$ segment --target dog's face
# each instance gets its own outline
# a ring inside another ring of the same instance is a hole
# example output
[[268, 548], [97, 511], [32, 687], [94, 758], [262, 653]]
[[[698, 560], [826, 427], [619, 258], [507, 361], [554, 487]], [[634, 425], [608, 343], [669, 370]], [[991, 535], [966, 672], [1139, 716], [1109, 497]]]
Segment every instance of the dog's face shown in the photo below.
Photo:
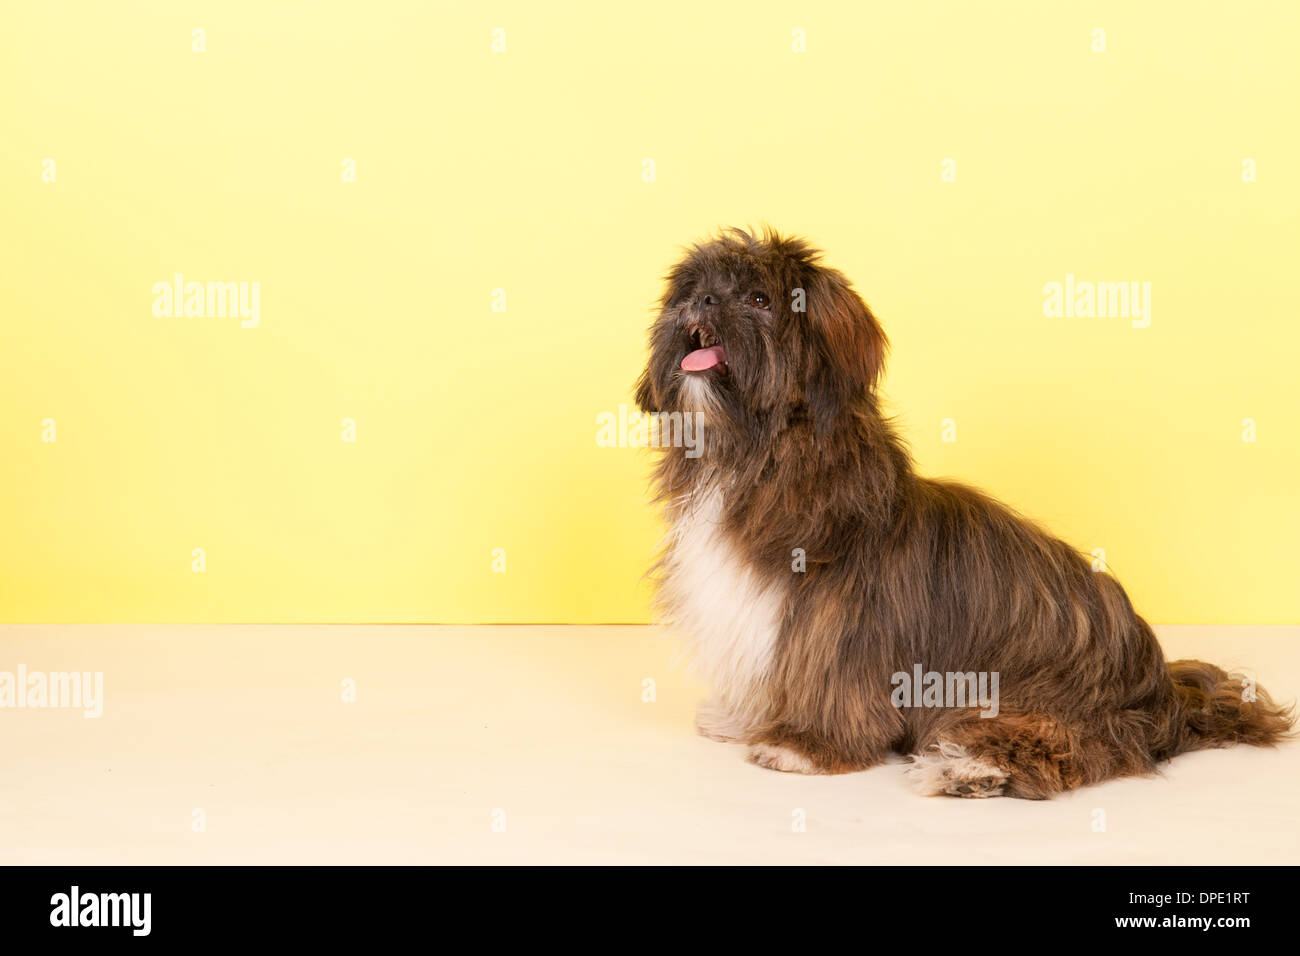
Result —
[[886, 350], [886, 338], [869, 310], [841, 273], [818, 264], [819, 253], [800, 240], [782, 238], [769, 231], [760, 237], [732, 229], [713, 240], [696, 246], [670, 271], [660, 313], [650, 332], [650, 360], [637, 386], [637, 403], [648, 412], [703, 412], [710, 426], [756, 435], [809, 419], [823, 435], [830, 431], [874, 390]]

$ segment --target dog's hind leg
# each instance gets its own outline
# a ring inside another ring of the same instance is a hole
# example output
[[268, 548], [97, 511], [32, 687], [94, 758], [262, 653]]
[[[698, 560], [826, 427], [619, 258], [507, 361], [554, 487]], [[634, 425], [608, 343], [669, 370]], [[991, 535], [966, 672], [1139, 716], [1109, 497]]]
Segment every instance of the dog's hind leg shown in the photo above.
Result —
[[[1114, 776], [1150, 771], [1150, 761], [1135, 758], [1136, 750], [1108, 744], [1095, 735], [1081, 733], [1044, 714], [1004, 714], [991, 718], [971, 717], [941, 730], [915, 753], [909, 774], [920, 793], [966, 797], [1010, 796], [1028, 799], [1042, 799]], [[1126, 728], [1117, 725], [1113, 729], [1121, 735]]]
[[1008, 779], [1008, 771], [989, 760], [970, 754], [966, 747], [944, 738], [931, 745], [924, 752], [912, 755], [913, 765], [907, 770], [912, 783], [919, 792], [925, 795], [947, 795], [977, 798], [1002, 796]]

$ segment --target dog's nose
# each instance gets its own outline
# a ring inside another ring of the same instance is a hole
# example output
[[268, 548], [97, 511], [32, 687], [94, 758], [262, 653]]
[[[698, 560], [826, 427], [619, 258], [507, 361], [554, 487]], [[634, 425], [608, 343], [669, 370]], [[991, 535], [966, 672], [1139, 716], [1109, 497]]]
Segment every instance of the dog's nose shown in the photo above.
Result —
[[698, 306], [702, 309], [706, 309], [715, 307], [720, 304], [720, 299], [712, 294], [705, 293], [698, 300]]

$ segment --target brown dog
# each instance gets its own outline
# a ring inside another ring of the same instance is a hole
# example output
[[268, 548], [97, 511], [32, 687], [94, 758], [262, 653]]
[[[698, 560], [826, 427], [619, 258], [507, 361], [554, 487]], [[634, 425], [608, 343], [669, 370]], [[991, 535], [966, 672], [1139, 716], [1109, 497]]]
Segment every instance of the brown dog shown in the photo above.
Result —
[[[657, 463], [657, 485], [671, 528], [658, 568], [660, 607], [692, 643], [693, 655], [713, 684], [714, 697], [698, 712], [698, 728], [710, 738], [748, 743], [752, 761], [775, 770], [836, 774], [874, 766], [892, 751], [914, 755], [913, 775], [924, 793], [1039, 798], [1120, 775], [1150, 773], [1158, 762], [1184, 751], [1233, 743], [1271, 744], [1287, 732], [1292, 718], [1261, 690], [1201, 661], [1166, 662], [1149, 625], [1135, 613], [1122, 587], [1069, 546], [974, 489], [915, 475], [907, 451], [877, 408], [876, 386], [888, 344], [876, 320], [842, 274], [819, 264], [819, 254], [802, 241], [733, 230], [695, 247], [671, 270], [636, 399], [645, 412], [700, 414], [702, 443], [694, 457], [669, 448]], [[962, 691], [987, 690], [989, 677], [998, 699], [978, 710]]]

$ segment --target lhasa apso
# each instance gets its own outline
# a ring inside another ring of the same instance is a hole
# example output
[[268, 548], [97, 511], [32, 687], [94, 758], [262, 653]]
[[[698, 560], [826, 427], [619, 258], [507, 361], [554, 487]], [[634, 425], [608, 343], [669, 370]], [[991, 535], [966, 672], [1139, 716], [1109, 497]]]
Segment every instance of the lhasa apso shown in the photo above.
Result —
[[[820, 264], [820, 254], [799, 239], [731, 230], [692, 248], [669, 274], [636, 399], [645, 412], [699, 415], [702, 423], [695, 456], [667, 447], [657, 462], [657, 488], [671, 528], [658, 567], [660, 605], [667, 619], [689, 639], [693, 657], [712, 684], [713, 697], [697, 713], [698, 730], [711, 738], [747, 744], [751, 761], [771, 770], [840, 774], [879, 765], [890, 752], [913, 755], [912, 776], [924, 793], [1039, 798], [1120, 775], [1148, 773], [1179, 752], [1234, 743], [1271, 744], [1289, 732], [1290, 712], [1217, 667], [1197, 661], [1166, 662], [1155, 636], [1112, 575], [1097, 572], [1079, 552], [975, 489], [916, 475], [903, 444], [879, 410], [876, 389], [888, 343], [874, 316], [842, 273]], [[997, 692], [994, 707], [968, 699], [987, 690], [990, 674]]]

